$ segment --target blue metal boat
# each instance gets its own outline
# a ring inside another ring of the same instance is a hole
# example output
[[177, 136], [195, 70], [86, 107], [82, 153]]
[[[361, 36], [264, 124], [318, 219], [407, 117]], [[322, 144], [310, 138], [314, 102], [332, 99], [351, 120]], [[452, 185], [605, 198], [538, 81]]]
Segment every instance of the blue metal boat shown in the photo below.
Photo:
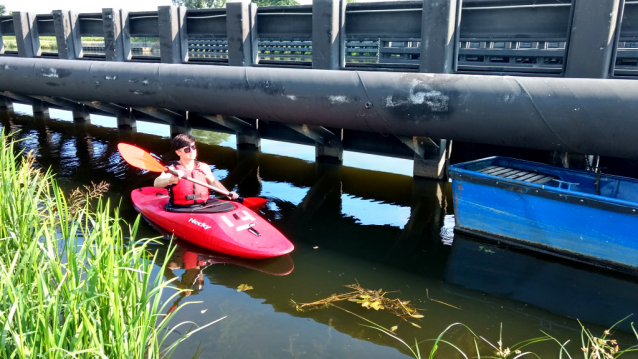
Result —
[[562, 168], [526, 161], [501, 157], [493, 157], [454, 165], [450, 167], [456, 218], [455, 230], [491, 239], [511, 245], [588, 263], [616, 270], [638, 272], [638, 180], [623, 177]]

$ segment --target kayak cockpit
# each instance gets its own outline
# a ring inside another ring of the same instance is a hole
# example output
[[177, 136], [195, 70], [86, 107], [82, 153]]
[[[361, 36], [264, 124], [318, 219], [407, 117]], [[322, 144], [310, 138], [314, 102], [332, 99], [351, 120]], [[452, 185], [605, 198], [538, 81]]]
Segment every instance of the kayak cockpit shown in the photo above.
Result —
[[169, 202], [163, 207], [167, 212], [182, 213], [222, 213], [229, 212], [237, 208], [233, 203], [225, 201], [221, 201], [214, 199], [209, 199], [207, 202], [200, 204], [189, 206], [180, 206], [172, 204]]

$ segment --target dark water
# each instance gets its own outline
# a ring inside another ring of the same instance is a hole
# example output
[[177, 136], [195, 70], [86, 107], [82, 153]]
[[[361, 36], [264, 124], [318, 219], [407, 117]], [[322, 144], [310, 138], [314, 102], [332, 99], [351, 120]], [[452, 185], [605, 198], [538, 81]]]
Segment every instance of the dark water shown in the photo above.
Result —
[[[496, 346], [502, 322], [504, 346], [542, 335], [541, 330], [568, 344], [573, 357], [579, 356], [580, 330], [577, 318], [597, 334], [621, 318], [635, 311], [638, 298], [637, 280], [479, 242], [457, 234], [452, 245], [440, 235], [446, 215], [454, 214], [449, 183], [414, 179], [407, 175], [313, 162], [314, 148], [264, 141], [262, 153], [235, 150], [233, 136], [197, 131], [199, 159], [210, 164], [216, 176], [243, 196], [263, 196], [271, 202], [260, 212], [293, 242], [297, 248], [290, 256], [260, 261], [230, 258], [176, 241], [178, 246], [165, 273], [158, 273], [169, 279], [177, 276], [177, 287], [196, 289], [189, 297], [167, 300], [173, 292], [165, 294], [168, 311], [174, 304], [180, 308], [174, 323], [187, 322], [203, 325], [225, 316], [223, 320], [197, 333], [180, 345], [173, 358], [190, 358], [199, 353], [201, 358], [402, 358], [410, 354], [399, 341], [365, 326], [366, 321], [335, 308], [298, 313], [289, 301], [309, 302], [349, 291], [344, 285], [358, 283], [365, 288], [398, 291], [387, 295], [412, 301], [423, 313], [420, 330], [383, 311], [368, 310], [348, 301], [340, 306], [388, 328], [399, 324], [397, 334], [409, 343], [435, 338], [449, 325], [460, 321]], [[167, 127], [140, 123], [137, 132], [119, 132], [111, 127], [115, 119], [92, 117], [93, 125], [72, 124], [69, 113], [51, 110], [52, 118], [0, 112], [0, 124], [8, 131], [20, 130], [24, 149], [38, 149], [38, 162], [53, 169], [65, 190], [103, 180], [111, 184], [107, 197], [120, 204], [123, 217], [132, 222], [136, 216], [128, 195], [134, 188], [151, 185], [155, 175], [126, 166], [116, 151], [118, 141], [130, 142], [169, 160], [171, 153]], [[409, 166], [397, 160], [346, 154], [346, 162], [382, 169], [409, 172]], [[474, 343], [470, 334], [461, 328], [452, 330], [444, 337], [473, 357]], [[637, 342], [627, 320], [615, 336], [624, 348]], [[556, 343], [528, 348], [546, 358], [557, 358], [559, 353]], [[437, 358], [459, 358], [463, 356], [443, 345]], [[143, 237], [156, 237], [160, 233], [145, 222], [140, 230]], [[160, 259], [167, 257], [168, 240], [155, 248]], [[252, 285], [254, 290], [239, 293], [235, 289], [241, 284]], [[424, 356], [431, 348], [430, 341], [419, 344]], [[187, 333], [190, 324], [177, 327], [178, 333]], [[30, 112], [30, 107], [16, 106], [16, 110]], [[482, 342], [483, 356], [490, 351]], [[460, 309], [427, 299], [432, 298]]]

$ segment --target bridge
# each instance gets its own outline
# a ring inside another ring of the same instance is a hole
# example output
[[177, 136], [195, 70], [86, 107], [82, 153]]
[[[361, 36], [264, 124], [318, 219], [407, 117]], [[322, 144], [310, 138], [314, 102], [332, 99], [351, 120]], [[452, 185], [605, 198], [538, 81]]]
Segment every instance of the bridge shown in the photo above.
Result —
[[[317, 158], [341, 159], [343, 149], [415, 159], [414, 175], [441, 179], [451, 151], [451, 140], [552, 151], [564, 166], [573, 166], [575, 161], [596, 156], [638, 160], [638, 81], [638, 0], [454, 0], [397, 1], [377, 3], [347, 3], [341, 0], [314, 0], [313, 5], [264, 7], [242, 1], [228, 3], [224, 9], [188, 10], [167, 5], [150, 12], [131, 12], [121, 9], [103, 9], [102, 13], [80, 14], [62, 9], [45, 15], [19, 12], [0, 17], [0, 34], [3, 38], [0, 50], [0, 107], [9, 107], [14, 100], [32, 105], [36, 113], [51, 107], [72, 110], [77, 121], [88, 121], [90, 113], [116, 115], [120, 129], [135, 128], [137, 119], [170, 124], [174, 133], [200, 128], [237, 134], [237, 145], [259, 148], [261, 137], [315, 145]], [[130, 45], [140, 38], [158, 38], [159, 53], [135, 53]], [[88, 37], [104, 38], [104, 53], [84, 53], [83, 44]], [[42, 51], [40, 37], [55, 36], [58, 52]], [[9, 36], [15, 36], [16, 49], [4, 45]]]

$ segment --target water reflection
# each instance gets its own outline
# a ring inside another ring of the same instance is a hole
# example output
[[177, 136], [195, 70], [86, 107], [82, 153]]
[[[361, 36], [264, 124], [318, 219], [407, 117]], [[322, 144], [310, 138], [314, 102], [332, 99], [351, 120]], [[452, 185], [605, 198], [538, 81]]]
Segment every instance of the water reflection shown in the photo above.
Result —
[[[397, 334], [408, 341], [435, 338], [451, 323], [463, 322], [495, 343], [502, 322], [504, 326], [504, 342], [510, 343], [539, 336], [540, 327], [561, 339], [577, 341], [579, 332], [576, 316], [595, 330], [614, 322], [632, 311], [638, 301], [636, 280], [505, 249], [486, 246], [456, 234], [452, 246], [441, 243], [440, 231], [447, 215], [454, 213], [449, 183], [414, 179], [407, 176], [323, 163], [275, 154], [239, 150], [224, 144], [224, 136], [210, 136], [200, 144], [200, 159], [211, 165], [216, 176], [243, 196], [262, 196], [271, 201], [259, 213], [292, 240], [296, 249], [289, 257], [258, 265], [209, 253], [180, 243], [166, 272], [156, 269], [158, 275], [178, 280], [175, 285], [197, 289], [179, 302], [178, 322], [189, 320], [202, 325], [227, 315], [225, 320], [193, 336], [174, 357], [191, 359], [198, 345], [219, 357], [365, 357], [376, 358], [405, 357], [405, 352], [395, 340], [360, 325], [363, 321], [337, 309], [297, 312], [289, 301], [309, 302], [345, 291], [344, 285], [357, 282], [366, 287], [400, 291], [395, 295], [424, 309], [423, 330], [401, 324]], [[20, 137], [33, 136], [20, 144], [22, 150], [37, 149], [38, 162], [45, 168], [50, 167], [66, 189], [104, 180], [112, 185], [107, 196], [121, 205], [121, 216], [132, 223], [137, 215], [128, 197], [133, 189], [151, 184], [156, 175], [126, 166], [115, 149], [119, 140], [134, 144], [166, 160], [175, 159], [168, 137], [136, 131], [119, 131], [113, 128], [48, 119], [44, 114], [34, 117], [0, 110], [0, 125], [10, 131], [21, 130]], [[398, 325], [397, 319], [382, 312], [369, 311], [353, 303], [343, 303], [347, 309], [387, 327]], [[464, 331], [455, 331], [447, 338], [471, 352], [473, 343]], [[140, 231], [142, 237], [157, 237], [158, 231], [143, 222]], [[167, 255], [167, 243], [157, 248], [158, 262]], [[254, 290], [237, 294], [236, 287], [243, 283], [253, 286]], [[430, 297], [463, 308], [458, 310], [427, 299], [426, 290]], [[541, 350], [545, 357], [556, 357], [553, 347]], [[175, 300], [167, 301], [172, 293], [165, 293], [166, 308], [173, 306]], [[633, 343], [631, 336], [625, 335], [626, 342]], [[440, 357], [453, 357], [443, 352]]]
[[[204, 272], [208, 271], [210, 267], [216, 264], [231, 264], [275, 276], [284, 276], [290, 274], [294, 268], [294, 263], [289, 255], [274, 258], [258, 260], [234, 257], [211, 251], [198, 247], [179, 239], [173, 239], [173, 251], [168, 260], [163, 274], [166, 280], [171, 280], [173, 285], [181, 291], [179, 295], [170, 308], [167, 314], [175, 310], [183, 299], [200, 293], [205, 287]], [[158, 262], [163, 262], [168, 253], [170, 246], [167, 240], [163, 246], [152, 249], [153, 255], [157, 256]], [[153, 226], [164, 235], [164, 238], [170, 240], [171, 236], [163, 230]], [[215, 271], [211, 267], [210, 271]]]
[[[550, 261], [541, 256], [476, 241], [475, 238], [456, 232], [452, 252], [446, 266], [444, 277], [447, 282], [476, 292], [477, 297], [484, 293], [503, 298], [507, 298], [541, 308], [553, 313], [608, 327], [633, 312], [638, 301], [635, 279], [615, 274], [611, 277], [606, 273], [587, 271], [570, 262]], [[631, 332], [630, 320], [621, 324], [621, 328]]]

